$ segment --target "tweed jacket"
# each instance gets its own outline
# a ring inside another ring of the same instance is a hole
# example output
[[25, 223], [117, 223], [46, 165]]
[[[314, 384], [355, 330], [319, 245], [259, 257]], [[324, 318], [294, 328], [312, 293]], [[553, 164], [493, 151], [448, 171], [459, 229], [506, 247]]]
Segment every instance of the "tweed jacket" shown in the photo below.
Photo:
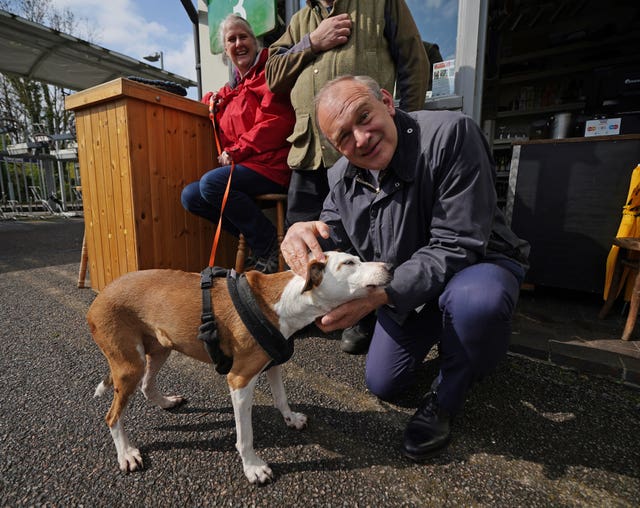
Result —
[[[396, 85], [400, 98], [400, 107], [409, 111], [423, 108], [427, 89], [429, 64], [421, 38], [410, 11], [403, 0], [336, 0], [330, 13], [316, 1], [308, 1], [307, 6], [294, 14], [284, 34], [270, 46], [266, 70], [267, 83], [273, 92], [290, 93], [292, 104], [296, 113], [296, 124], [289, 140], [292, 144], [288, 159], [289, 166], [294, 169], [317, 169], [322, 166], [329, 167], [341, 156], [322, 137], [316, 124], [313, 99], [322, 86], [330, 80], [344, 74], [371, 76], [384, 88], [393, 93]], [[349, 14], [353, 23], [351, 36], [345, 45], [317, 54], [311, 50], [309, 35], [327, 16], [334, 16], [342, 13]]]

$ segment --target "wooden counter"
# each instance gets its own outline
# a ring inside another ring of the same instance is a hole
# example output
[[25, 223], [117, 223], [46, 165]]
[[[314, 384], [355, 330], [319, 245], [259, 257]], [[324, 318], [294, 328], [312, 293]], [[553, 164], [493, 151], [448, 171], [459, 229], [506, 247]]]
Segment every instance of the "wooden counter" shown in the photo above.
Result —
[[[199, 272], [208, 264], [215, 226], [185, 211], [180, 203], [180, 195], [184, 186], [215, 166], [215, 143], [206, 105], [130, 80], [120, 78], [66, 97], [65, 107], [75, 113], [85, 221], [85, 235], [88, 249], [91, 287], [99, 291], [112, 280], [129, 271], [153, 268], [170, 268]], [[232, 267], [237, 243], [229, 234], [222, 234], [215, 265]]]
[[526, 281], [535, 285], [555, 287], [597, 293], [603, 290], [607, 255], [620, 224], [622, 208], [626, 200], [632, 172], [640, 160], [640, 135], [625, 135], [528, 141], [514, 143], [511, 166], [506, 212], [514, 232], [531, 243], [530, 268]]
[[600, 141], [615, 141], [636, 140], [640, 140], [640, 134], [626, 134], [624, 135], [616, 135], [598, 136], [584, 137], [562, 138], [545, 139], [525, 140], [513, 140], [512, 145], [536, 145], [574, 143], [592, 143]]

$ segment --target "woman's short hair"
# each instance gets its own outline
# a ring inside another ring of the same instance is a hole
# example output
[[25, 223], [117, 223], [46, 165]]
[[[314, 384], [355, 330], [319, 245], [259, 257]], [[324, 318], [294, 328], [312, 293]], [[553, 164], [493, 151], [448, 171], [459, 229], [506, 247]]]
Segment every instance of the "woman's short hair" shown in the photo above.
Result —
[[[257, 38], [251, 26], [248, 21], [238, 14], [234, 13], [231, 13], [219, 24], [218, 35], [221, 46], [224, 50], [225, 45], [226, 34], [230, 27], [241, 25], [255, 41], [258, 52], [261, 50], [262, 46], [260, 42]], [[224, 63], [228, 65], [229, 63], [229, 59], [223, 50], [222, 58]]]

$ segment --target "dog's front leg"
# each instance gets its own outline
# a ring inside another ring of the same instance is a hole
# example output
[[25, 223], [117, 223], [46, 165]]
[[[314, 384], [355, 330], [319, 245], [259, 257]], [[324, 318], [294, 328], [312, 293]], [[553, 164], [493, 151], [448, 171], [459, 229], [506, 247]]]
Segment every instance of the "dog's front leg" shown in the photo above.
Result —
[[143, 461], [140, 452], [135, 446], [130, 443], [120, 420], [118, 420], [110, 429], [111, 434], [116, 448], [118, 461], [120, 470], [126, 472], [141, 469], [143, 465]]
[[246, 386], [234, 389], [230, 389], [235, 418], [237, 438], [236, 447], [242, 459], [244, 473], [251, 484], [258, 483], [262, 484], [270, 481], [273, 477], [273, 473], [268, 464], [258, 457], [253, 448], [252, 411], [254, 390], [259, 375], [255, 375]]
[[280, 411], [288, 427], [300, 430], [306, 427], [307, 423], [307, 418], [304, 414], [296, 412], [292, 412], [288, 403], [282, 377], [282, 369], [280, 365], [276, 365], [267, 370], [267, 379], [270, 385], [275, 407]]

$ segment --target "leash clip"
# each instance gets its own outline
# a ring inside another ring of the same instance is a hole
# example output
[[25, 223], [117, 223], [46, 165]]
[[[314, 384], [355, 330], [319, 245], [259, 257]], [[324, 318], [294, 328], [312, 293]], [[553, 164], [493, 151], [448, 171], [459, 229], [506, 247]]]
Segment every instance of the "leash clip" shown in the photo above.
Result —
[[213, 275], [211, 267], [208, 267], [201, 271], [201, 284], [200, 282], [201, 289], [209, 289], [212, 287], [213, 283], [212, 281]]

